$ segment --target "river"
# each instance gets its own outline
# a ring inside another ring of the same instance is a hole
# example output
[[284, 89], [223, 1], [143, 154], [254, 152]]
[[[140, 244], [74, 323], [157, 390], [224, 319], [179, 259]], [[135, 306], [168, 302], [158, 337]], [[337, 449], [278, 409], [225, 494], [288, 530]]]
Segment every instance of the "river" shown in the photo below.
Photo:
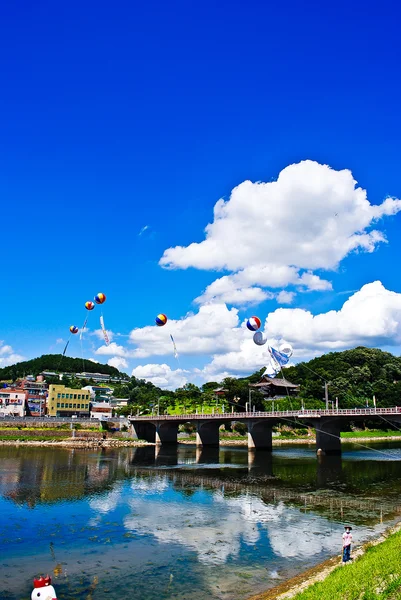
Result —
[[240, 600], [273, 586], [339, 552], [345, 524], [352, 524], [356, 544], [375, 537], [401, 517], [401, 443], [385, 442], [367, 448], [350, 444], [344, 445], [342, 457], [316, 457], [314, 446], [275, 447], [272, 453], [260, 452], [250, 453], [244, 448], [224, 448], [201, 451], [192, 446], [131, 448], [88, 450], [0, 446], [0, 555], [1, 559], [0, 596], [2, 600], [29, 600], [34, 576], [50, 573], [59, 600], [189, 600]]

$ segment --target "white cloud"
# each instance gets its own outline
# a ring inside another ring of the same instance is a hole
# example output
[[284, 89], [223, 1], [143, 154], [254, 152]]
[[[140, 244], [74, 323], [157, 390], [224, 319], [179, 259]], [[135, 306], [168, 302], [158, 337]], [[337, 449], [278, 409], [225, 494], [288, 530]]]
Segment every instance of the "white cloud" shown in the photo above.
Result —
[[0, 368], [15, 364], [22, 361], [26, 360], [25, 357], [14, 352], [13, 348], [9, 345], [3, 344], [5, 343], [0, 339]]
[[401, 341], [401, 294], [387, 290], [379, 280], [365, 285], [345, 302], [340, 310], [314, 315], [310, 312], [299, 308], [289, 309], [279, 309], [269, 314], [266, 326], [266, 334], [272, 337], [281, 336], [297, 346], [303, 348], [320, 347], [324, 349], [339, 348], [361, 344], [370, 345], [399, 345]]
[[296, 295], [294, 292], [290, 292], [282, 290], [277, 296], [277, 302], [280, 304], [291, 304], [293, 301]]
[[[191, 354], [198, 355], [225, 351], [236, 348], [236, 338], [240, 333], [239, 327], [238, 310], [234, 308], [228, 309], [225, 304], [219, 304], [207, 304], [200, 307], [198, 312], [194, 314], [190, 313], [180, 320], [169, 320], [166, 326], [162, 327], [149, 326], [135, 329], [130, 333], [130, 342], [135, 344], [137, 348], [118, 355], [123, 351], [122, 347], [115, 345], [118, 352], [112, 353], [123, 357], [128, 355], [137, 358], [143, 358], [153, 355], [173, 355], [173, 348], [170, 333], [174, 338], [179, 355]], [[96, 352], [102, 354], [107, 354], [103, 347]], [[110, 344], [109, 348], [114, 345]]]
[[273, 298], [273, 294], [265, 291], [258, 287], [247, 286], [247, 282], [243, 282], [239, 276], [224, 276], [216, 280], [208, 286], [202, 295], [194, 300], [197, 304], [203, 304], [212, 301], [223, 303], [239, 305], [256, 305], [269, 298]]
[[323, 280], [318, 276], [309, 271], [303, 273], [297, 282], [300, 286], [304, 286], [307, 291], [320, 291], [333, 290], [331, 282]]
[[131, 375], [139, 379], [144, 379], [151, 382], [156, 386], [166, 389], [175, 389], [181, 387], [187, 382], [186, 371], [179, 369], [173, 370], [166, 364], [148, 364], [146, 365], [138, 366], [133, 369]]
[[[212, 506], [199, 504], [196, 508], [196, 520], [193, 519], [193, 505], [172, 500], [169, 504], [169, 519], [166, 519], [164, 503], [153, 492], [155, 487], [151, 481], [143, 482], [140, 490], [135, 480], [132, 486], [132, 497], [129, 503], [134, 514], [127, 514], [123, 522], [126, 529], [130, 531], [151, 533], [159, 542], [179, 544], [196, 553], [199, 562], [208, 565], [222, 565], [239, 556], [242, 543], [251, 547], [258, 543], [262, 535], [266, 536], [277, 555], [295, 560], [306, 557], [313, 557], [324, 551], [333, 551], [338, 545], [339, 531], [328, 531], [327, 520], [318, 516], [314, 516], [314, 526], [312, 531], [310, 516], [296, 509], [288, 508], [281, 502], [274, 504], [268, 504], [257, 498], [244, 494], [234, 498], [224, 497], [218, 492], [212, 494]], [[210, 511], [225, 524], [220, 530], [210, 527]], [[296, 544], [294, 540], [294, 528], [298, 534]], [[315, 530], [322, 531], [324, 535], [314, 535]], [[192, 527], [186, 527], [189, 522]]]
[[[104, 340], [104, 336], [103, 331], [102, 329], [96, 329], [91, 332], [90, 335], [97, 337], [98, 339], [102, 341]], [[112, 341], [114, 337], [115, 333], [110, 330], [107, 329], [107, 335], [109, 340]]]
[[116, 356], [108, 360], [107, 364], [110, 366], [114, 367], [119, 370], [123, 368], [128, 368], [128, 365], [127, 361], [123, 358]]
[[103, 355], [112, 355], [122, 357], [127, 357], [129, 356], [129, 352], [127, 349], [120, 345], [114, 342], [111, 342], [108, 346], [104, 345], [99, 348], [96, 350], [96, 354]]
[[12, 353], [13, 351], [12, 347], [8, 345], [3, 345], [5, 346], [0, 346], [0, 356], [4, 356], [4, 355]]
[[168, 268], [194, 268], [210, 270], [227, 270], [232, 272], [209, 285], [197, 301], [219, 300], [231, 303], [248, 303], [263, 299], [263, 291], [253, 286], [276, 288], [291, 284], [300, 286], [301, 290], [331, 290], [331, 283], [320, 279], [313, 271], [320, 269], [334, 269], [349, 253], [357, 251], [372, 252], [386, 238], [381, 231], [369, 229], [382, 217], [398, 213], [401, 209], [401, 200], [388, 198], [380, 205], [371, 205], [364, 190], [358, 187], [349, 170], [336, 171], [328, 166], [309, 160], [286, 167], [275, 182], [265, 183], [245, 181], [233, 189], [229, 201], [219, 200], [214, 207], [214, 221], [205, 228], [206, 239], [202, 242], [167, 249], [160, 260], [161, 266]]
[[[167, 355], [173, 360], [173, 347], [170, 337], [173, 333], [179, 355], [212, 355], [208, 362], [202, 369], [194, 369], [191, 374], [162, 365], [152, 364], [136, 367], [133, 373], [138, 377], [147, 379], [161, 387], [178, 387], [187, 379], [217, 380], [234, 375], [244, 376], [266, 365], [268, 344], [275, 346], [284, 340], [293, 344], [295, 361], [308, 358], [327, 351], [344, 349], [361, 345], [387, 347], [401, 345], [401, 294], [386, 290], [381, 282], [377, 281], [366, 285], [347, 299], [339, 310], [314, 315], [309, 311], [298, 308], [279, 308], [269, 313], [263, 328], [268, 341], [265, 346], [256, 346], [253, 341], [253, 335], [246, 327], [246, 319], [240, 322], [237, 309], [228, 307], [224, 304], [209, 304], [200, 306], [197, 313], [188, 315], [180, 321], [169, 320], [166, 326], [160, 328], [155, 326], [132, 330], [129, 341], [136, 347], [124, 347], [113, 342], [108, 346], [102, 346], [95, 352], [99, 355], [109, 355], [112, 360]], [[279, 302], [291, 302], [293, 292], [281, 292], [276, 296]]]
[[283, 340], [290, 342], [294, 348], [294, 357], [295, 361], [329, 351], [346, 349], [360, 345], [380, 347], [401, 346], [401, 294], [385, 289], [380, 280], [365, 285], [345, 302], [340, 310], [314, 315], [309, 311], [297, 308], [279, 308], [269, 314], [266, 320], [264, 330], [269, 342], [264, 346], [257, 346], [253, 343], [251, 331], [249, 336], [244, 335], [235, 349], [225, 353], [214, 354], [210, 363], [196, 373], [205, 380], [220, 380], [227, 376], [247, 374], [259, 369], [266, 364], [268, 344], [276, 346]]

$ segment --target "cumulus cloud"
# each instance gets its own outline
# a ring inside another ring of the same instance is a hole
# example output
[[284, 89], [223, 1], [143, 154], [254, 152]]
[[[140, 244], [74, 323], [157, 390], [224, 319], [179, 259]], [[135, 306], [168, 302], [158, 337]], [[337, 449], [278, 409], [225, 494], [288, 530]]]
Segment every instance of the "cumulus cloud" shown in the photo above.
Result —
[[[170, 320], [166, 326], [159, 328], [149, 326], [132, 330], [130, 334], [130, 342], [136, 345], [136, 349], [129, 351], [129, 355], [136, 358], [143, 358], [152, 355], [172, 355], [173, 349], [170, 334], [174, 337], [179, 355], [189, 354], [198, 355], [229, 350], [235, 347], [237, 338], [239, 333], [238, 328], [239, 321], [237, 308], [228, 309], [224, 303], [219, 304], [208, 304], [200, 307], [198, 313], [190, 313], [180, 320]], [[118, 347], [118, 352], [112, 352], [117, 355], [126, 356], [128, 354], [117, 354], [123, 352], [122, 347]], [[97, 353], [106, 354], [105, 349], [99, 349]], [[110, 344], [109, 348], [114, 345]]]
[[[104, 334], [102, 329], [96, 329], [91, 332], [90, 335], [97, 337], [100, 340], [104, 340]], [[115, 333], [110, 330], [107, 329], [107, 335], [109, 340], [112, 341], [114, 337]]]
[[385, 289], [380, 280], [365, 285], [345, 302], [340, 310], [314, 315], [309, 311], [297, 308], [291, 309], [284, 309], [280, 308], [269, 314], [266, 325], [266, 334], [273, 337], [280, 335], [299, 347], [320, 348], [327, 350], [333, 348], [341, 348], [351, 345], [399, 345], [401, 341], [401, 294]]
[[294, 300], [296, 294], [294, 292], [290, 292], [283, 290], [277, 295], [277, 302], [280, 304], [291, 304]]
[[138, 366], [133, 369], [131, 375], [139, 379], [144, 379], [151, 382], [156, 386], [166, 389], [175, 389], [183, 386], [187, 381], [186, 371], [179, 369], [173, 370], [166, 364], [148, 364], [144, 365]]
[[[363, 345], [384, 347], [401, 345], [401, 294], [385, 289], [380, 280], [365, 285], [346, 300], [340, 309], [314, 315], [308, 310], [297, 308], [278, 308], [269, 314], [262, 328], [268, 341], [265, 346], [256, 346], [252, 339], [252, 334], [246, 327], [246, 319], [240, 322], [237, 309], [228, 307], [224, 304], [208, 304], [199, 307], [199, 311], [178, 321], [169, 320], [166, 326], [160, 328], [148, 327], [133, 330], [130, 335], [131, 346], [125, 347], [112, 342], [109, 346], [102, 346], [95, 352], [99, 355], [110, 356], [114, 366], [118, 368], [116, 360], [138, 359], [151, 356], [168, 356], [173, 360], [173, 349], [170, 332], [174, 337], [179, 355], [212, 356], [202, 369], [196, 369], [190, 374], [179, 369], [173, 370], [166, 365], [150, 364], [136, 367], [133, 372], [135, 376], [149, 380], [161, 387], [176, 387], [195, 377], [204, 380], [220, 380], [227, 376], [246, 375], [267, 365], [268, 345], [276, 346], [284, 340], [292, 343], [294, 350], [294, 360], [307, 359], [320, 353]], [[277, 301], [290, 304], [293, 292], [281, 291], [277, 296]], [[121, 361], [120, 366], [127, 368]]]
[[232, 273], [211, 284], [197, 301], [201, 303], [212, 299], [240, 303], [255, 302], [257, 298], [263, 299], [263, 290], [253, 286], [276, 288], [299, 284], [301, 290], [331, 290], [330, 282], [320, 279], [313, 271], [334, 269], [351, 252], [373, 252], [379, 243], [386, 241], [384, 234], [377, 229], [370, 228], [383, 217], [397, 214], [401, 209], [401, 199], [388, 198], [379, 205], [371, 205], [364, 190], [357, 186], [350, 170], [337, 171], [327, 166], [308, 160], [286, 167], [279, 175], [277, 181], [266, 183], [245, 181], [232, 190], [229, 200], [219, 200], [214, 207], [214, 220], [205, 229], [206, 239], [185, 247], [179, 246], [167, 249], [160, 260], [160, 265], [166, 268], [194, 268], [210, 270], [226, 270]]
[[123, 346], [119, 345], [115, 342], [111, 342], [108, 346], [103, 345], [96, 350], [96, 354], [101, 355], [106, 355], [104, 356], [110, 355], [120, 357], [129, 357], [129, 351], [125, 348]]
[[128, 368], [128, 365], [127, 361], [123, 358], [116, 356], [108, 360], [107, 364], [110, 366], [114, 367], [119, 370], [123, 368]]
[[235, 350], [213, 355], [212, 360], [202, 369], [197, 374], [205, 380], [220, 380], [230, 375], [243, 375], [259, 369], [266, 364], [268, 344], [276, 346], [283, 340], [290, 342], [294, 348], [294, 359], [298, 360], [329, 351], [345, 349], [359, 345], [374, 346], [401, 346], [401, 294], [385, 289], [380, 280], [365, 285], [348, 299], [339, 310], [314, 315], [309, 311], [298, 308], [279, 308], [269, 314], [265, 323], [264, 332], [268, 340], [267, 345], [259, 347], [254, 345], [252, 340], [244, 336]]
[[4, 367], [7, 366], [12, 365], [25, 360], [25, 357], [14, 352], [13, 348], [10, 345], [4, 344], [4, 342], [0, 340], [0, 367]]

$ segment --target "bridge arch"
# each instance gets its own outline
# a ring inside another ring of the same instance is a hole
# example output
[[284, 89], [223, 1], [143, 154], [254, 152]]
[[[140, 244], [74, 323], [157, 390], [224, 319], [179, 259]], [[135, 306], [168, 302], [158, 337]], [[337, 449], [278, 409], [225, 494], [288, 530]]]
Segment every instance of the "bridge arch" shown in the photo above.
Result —
[[203, 421], [196, 421], [196, 446], [219, 446], [219, 429], [222, 422], [215, 420], [209, 420]]
[[264, 420], [247, 420], [248, 430], [248, 450], [254, 450], [259, 449], [272, 450], [272, 422]]

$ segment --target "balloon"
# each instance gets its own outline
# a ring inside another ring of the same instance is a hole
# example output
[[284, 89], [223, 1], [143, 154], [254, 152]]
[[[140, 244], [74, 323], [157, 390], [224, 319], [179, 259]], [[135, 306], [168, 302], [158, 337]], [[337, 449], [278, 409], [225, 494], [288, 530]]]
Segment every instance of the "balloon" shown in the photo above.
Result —
[[93, 310], [95, 306], [95, 304], [91, 301], [87, 301], [85, 304], [85, 308], [88, 310]]
[[106, 300], [106, 295], [103, 293], [98, 293], [94, 298], [96, 304], [103, 304]]
[[75, 325], [71, 325], [73, 326], [69, 326], [71, 327], [69, 328], [71, 333], [74, 334], [78, 333], [79, 329]]
[[160, 326], [164, 326], [167, 322], [167, 320], [168, 320], [166, 315], [161, 313], [162, 314], [157, 315], [156, 320], [155, 318], [156, 325]]
[[258, 331], [254, 334], [253, 339], [254, 343], [259, 346], [266, 344], [267, 340], [267, 339], [263, 334], [261, 331]]
[[284, 343], [279, 347], [279, 351], [284, 354], [289, 358], [291, 357], [293, 353], [293, 349], [290, 343]]
[[261, 325], [261, 321], [258, 317], [254, 316], [253, 316], [248, 319], [247, 324], [246, 324], [248, 329], [252, 331], [255, 331], [259, 329]]

